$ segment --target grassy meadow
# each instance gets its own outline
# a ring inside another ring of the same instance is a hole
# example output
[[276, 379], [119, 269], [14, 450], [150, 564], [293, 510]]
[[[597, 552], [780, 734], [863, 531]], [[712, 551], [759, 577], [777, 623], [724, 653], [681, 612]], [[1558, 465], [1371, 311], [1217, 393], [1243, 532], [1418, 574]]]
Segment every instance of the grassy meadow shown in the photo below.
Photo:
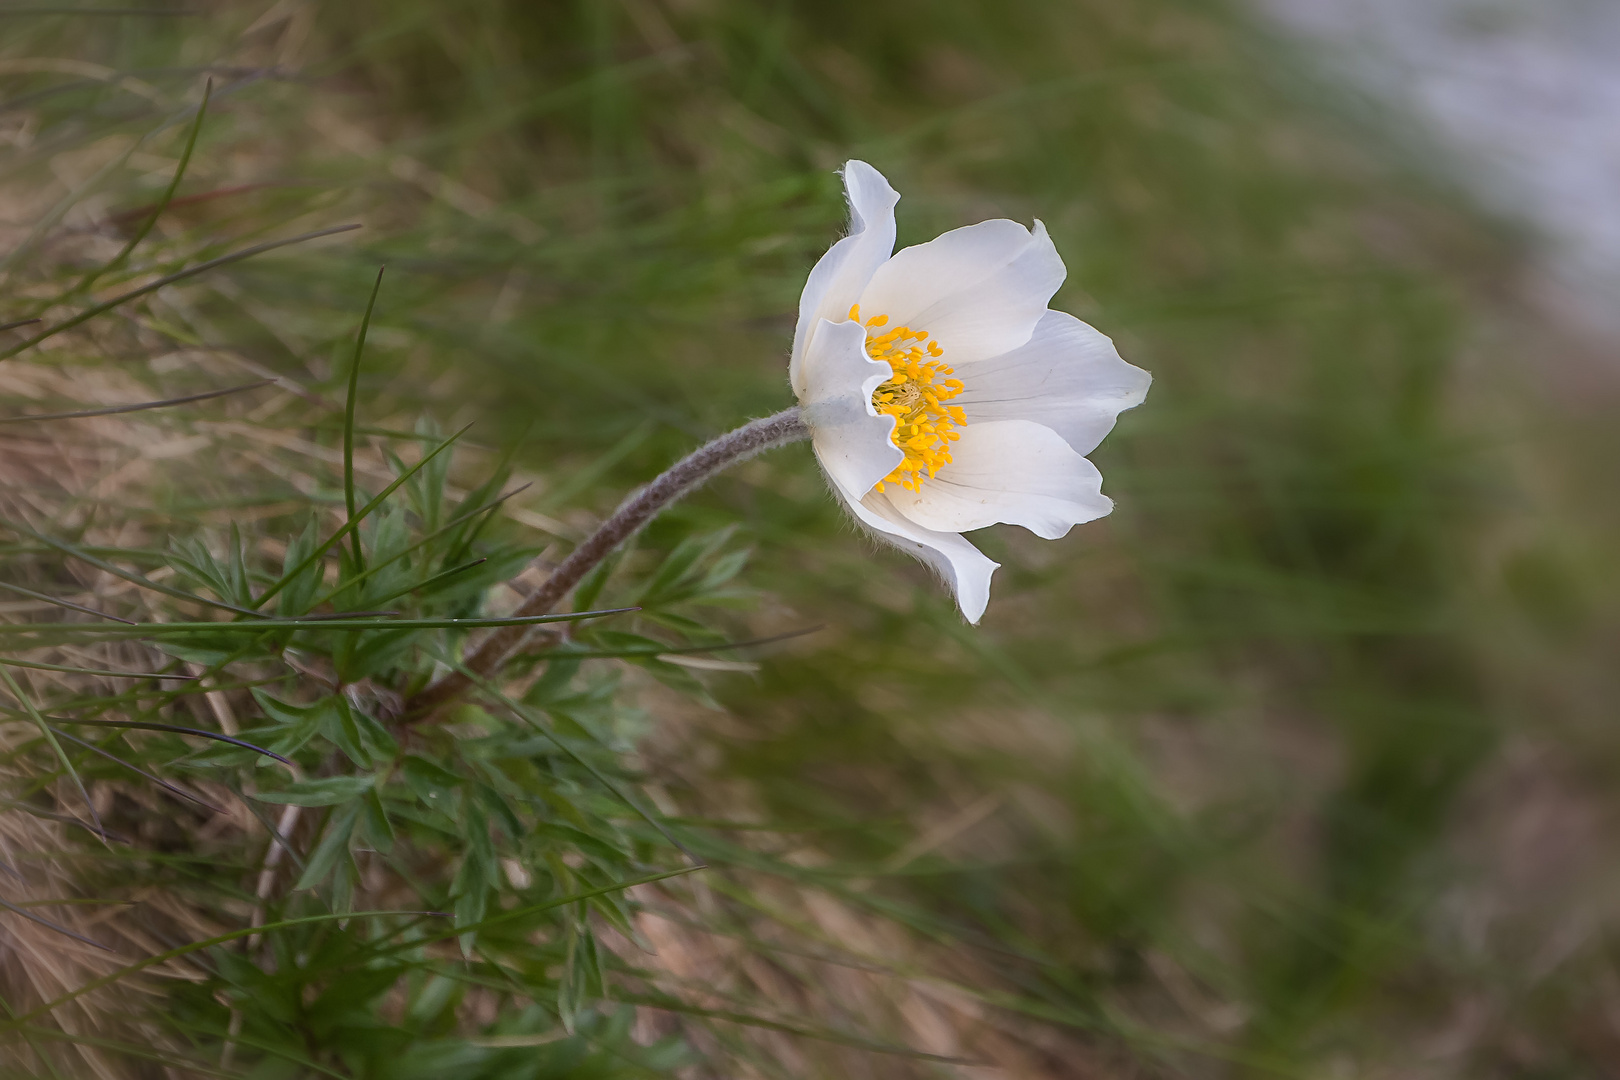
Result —
[[[1523, 301], [1531, 241], [1473, 209], [1420, 133], [1334, 85], [1237, 7], [1207, 0], [833, 0], [223, 1], [102, 13], [0, 2], [0, 328], [0, 371], [0, 676], [0, 1077], [488, 1078], [751, 1077], [1584, 1077], [1620, 1068], [1613, 782], [1620, 776], [1615, 371], [1606, 354]], [[505, 674], [440, 723], [401, 719], [399, 701], [457, 662], [471, 620], [498, 620], [627, 493], [703, 440], [792, 403], [785, 365], [804, 274], [846, 224], [836, 167], [852, 156], [874, 163], [898, 188], [901, 244], [993, 216], [1046, 222], [1070, 273], [1054, 304], [1100, 327], [1156, 382], [1094, 456], [1116, 511], [1054, 543], [1002, 525], [972, 537], [1003, 566], [977, 629], [919, 565], [856, 534], [801, 445], [748, 462], [664, 515]], [[241, 390], [130, 414], [10, 419]]]

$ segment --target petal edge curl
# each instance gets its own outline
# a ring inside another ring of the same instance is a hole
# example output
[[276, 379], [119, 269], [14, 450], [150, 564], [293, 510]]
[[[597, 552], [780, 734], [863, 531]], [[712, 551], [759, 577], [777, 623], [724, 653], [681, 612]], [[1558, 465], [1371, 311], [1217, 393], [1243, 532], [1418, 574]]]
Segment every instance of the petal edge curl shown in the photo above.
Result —
[[894, 208], [900, 196], [877, 170], [863, 161], [849, 160], [842, 171], [851, 217], [850, 234], [833, 244], [812, 269], [802, 293], [789, 368], [790, 386], [802, 399], [804, 392], [804, 358], [822, 319], [835, 323], [846, 320], [850, 307], [857, 302], [874, 273], [892, 254], [896, 233]]
[[904, 460], [904, 453], [892, 442], [895, 418], [878, 414], [872, 404], [872, 392], [893, 374], [889, 365], [870, 359], [865, 350], [865, 328], [848, 320], [837, 323], [822, 319], [804, 359], [801, 375], [806, 388], [799, 395], [804, 422], [811, 428], [813, 449], [824, 471], [850, 499], [860, 499]]

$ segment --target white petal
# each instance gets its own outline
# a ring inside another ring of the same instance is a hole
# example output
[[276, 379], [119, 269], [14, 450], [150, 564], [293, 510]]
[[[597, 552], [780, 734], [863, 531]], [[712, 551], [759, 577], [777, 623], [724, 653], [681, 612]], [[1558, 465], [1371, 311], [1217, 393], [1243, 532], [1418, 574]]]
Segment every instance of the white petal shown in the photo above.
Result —
[[849, 309], [856, 303], [876, 269], [891, 255], [895, 241], [894, 207], [900, 197], [877, 170], [863, 161], [847, 161], [842, 173], [851, 213], [850, 234], [833, 245], [812, 270], [802, 293], [789, 371], [791, 388], [802, 398], [804, 391], [804, 358], [821, 319], [836, 322], [847, 320]]
[[963, 616], [971, 623], [978, 624], [988, 603], [991, 577], [999, 566], [959, 534], [926, 530], [899, 514], [888, 500], [887, 493], [870, 493], [857, 502], [840, 491], [841, 501], [859, 521], [882, 539], [919, 559], [936, 572], [951, 588]]
[[964, 391], [950, 403], [963, 406], [970, 424], [1019, 419], [1034, 421], [1058, 432], [1078, 454], [1090, 454], [1113, 427], [1120, 412], [1142, 403], [1151, 381], [1150, 374], [1122, 360], [1110, 339], [1069, 313], [1047, 310], [1027, 344], [1000, 356], [954, 366], [955, 376], [964, 382]]
[[875, 388], [893, 375], [889, 365], [872, 359], [865, 353], [865, 328], [848, 320], [838, 323], [821, 320], [804, 359], [805, 388], [800, 397], [803, 418], [811, 430], [813, 448], [824, 470], [849, 498], [858, 500], [904, 460], [904, 453], [891, 441], [896, 419], [876, 412], [871, 399]]
[[1100, 492], [1101, 476], [1093, 464], [1076, 452], [1053, 430], [1028, 420], [1003, 420], [965, 426], [951, 447], [952, 461], [914, 492], [896, 488], [890, 494], [896, 510], [921, 527], [940, 532], [964, 532], [997, 523], [1020, 524], [1044, 539], [1056, 539], [1066, 534], [1073, 525], [1107, 515], [1113, 503]]
[[1003, 354], [1028, 342], [1049, 302], [1067, 273], [1043, 225], [1037, 220], [1033, 234], [1015, 221], [995, 219], [945, 233], [932, 241], [903, 249], [877, 269], [859, 300], [863, 315], [888, 314], [890, 327], [904, 325], [927, 331], [944, 349], [944, 361], [948, 366]]

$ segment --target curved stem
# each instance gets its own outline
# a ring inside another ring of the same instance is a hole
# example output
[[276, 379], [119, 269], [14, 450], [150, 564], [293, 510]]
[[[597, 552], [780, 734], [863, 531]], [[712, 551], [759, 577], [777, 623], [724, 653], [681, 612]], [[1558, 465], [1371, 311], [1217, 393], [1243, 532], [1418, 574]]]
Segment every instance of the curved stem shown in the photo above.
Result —
[[[796, 406], [772, 416], [756, 420], [714, 440], [685, 457], [627, 500], [568, 556], [512, 615], [527, 616], [547, 614], [605, 557], [644, 527], [657, 513], [726, 468], [772, 448], [807, 439], [811, 435]], [[507, 626], [490, 633], [465, 659], [466, 668], [480, 677], [492, 676], [528, 639], [533, 627]], [[409, 719], [422, 720], [466, 691], [473, 683], [467, 674], [457, 671], [446, 675], [406, 702], [405, 714]]]

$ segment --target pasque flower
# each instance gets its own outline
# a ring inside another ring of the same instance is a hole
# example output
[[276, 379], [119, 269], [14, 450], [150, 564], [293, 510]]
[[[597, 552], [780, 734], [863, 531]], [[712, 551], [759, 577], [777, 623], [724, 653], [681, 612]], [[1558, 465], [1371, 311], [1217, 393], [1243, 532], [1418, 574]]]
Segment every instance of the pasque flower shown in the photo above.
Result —
[[1111, 511], [1098, 471], [1085, 457], [1111, 429], [1119, 412], [1142, 402], [1151, 378], [1119, 357], [1110, 340], [1080, 320], [1047, 307], [1066, 271], [1040, 221], [1032, 231], [1010, 220], [984, 221], [895, 253], [894, 206], [900, 197], [871, 165], [851, 160], [842, 171], [853, 218], [850, 235], [837, 242], [813, 268], [802, 295], [789, 375], [800, 405], [746, 424], [692, 451], [628, 498], [549, 573], [505, 624], [468, 651], [462, 669], [448, 673], [405, 703], [408, 718], [429, 718], [521, 651], [533, 627], [609, 555], [666, 507], [722, 470], [761, 452], [808, 438], [839, 499], [866, 528], [932, 566], [951, 584], [963, 615], [976, 624], [986, 607], [996, 565], [960, 534], [998, 522], [1019, 524], [1050, 540]]
[[953, 230], [925, 243], [894, 252], [896, 192], [873, 166], [852, 159], [842, 172], [852, 217], [850, 234], [833, 245], [812, 270], [801, 297], [789, 375], [819, 461], [840, 500], [864, 527], [930, 565], [951, 585], [963, 615], [976, 624], [987, 606], [991, 576], [998, 566], [960, 534], [996, 523], [1018, 524], [1049, 540], [1111, 511], [1098, 470], [1085, 457], [1112, 428], [1118, 413], [1143, 401], [1150, 375], [1122, 360], [1109, 339], [1076, 317], [1046, 307], [1067, 273], [1044, 227], [997, 219]]

